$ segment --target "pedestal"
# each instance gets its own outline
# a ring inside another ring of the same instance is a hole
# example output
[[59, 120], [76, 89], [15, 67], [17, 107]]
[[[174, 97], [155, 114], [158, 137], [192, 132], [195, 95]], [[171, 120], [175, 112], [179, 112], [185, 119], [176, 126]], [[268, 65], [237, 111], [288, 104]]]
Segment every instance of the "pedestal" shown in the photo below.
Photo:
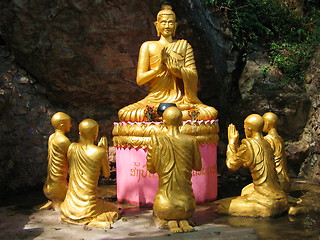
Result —
[[[158, 175], [149, 173], [146, 167], [146, 163], [147, 149], [139, 148], [129, 148], [117, 147], [116, 152], [117, 185], [117, 199], [121, 202], [126, 202], [134, 205], [145, 206], [152, 206], [158, 187]], [[217, 187], [216, 148], [216, 144], [207, 144], [199, 146], [201, 154], [203, 167], [201, 171], [192, 171], [192, 186], [197, 204], [215, 200], [217, 196]]]
[[[152, 206], [158, 187], [158, 175], [149, 173], [146, 167], [147, 148], [151, 135], [166, 132], [166, 128], [163, 122], [120, 122], [114, 123], [113, 136], [114, 134], [113, 143], [116, 148], [117, 189], [117, 197], [118, 201], [143, 206]], [[217, 170], [216, 166], [217, 153], [216, 149], [219, 138], [218, 134], [219, 130], [218, 120], [196, 121], [189, 120], [184, 122], [180, 129], [181, 133], [192, 135], [196, 137], [198, 141], [202, 159], [202, 171], [192, 171], [192, 186], [197, 204], [215, 200], [217, 196]]]

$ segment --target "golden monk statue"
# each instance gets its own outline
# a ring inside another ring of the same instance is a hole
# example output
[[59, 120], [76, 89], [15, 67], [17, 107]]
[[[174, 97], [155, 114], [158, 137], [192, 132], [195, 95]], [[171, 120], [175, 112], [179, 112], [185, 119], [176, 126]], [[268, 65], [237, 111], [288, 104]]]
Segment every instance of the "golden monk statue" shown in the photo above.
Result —
[[276, 171], [278, 175], [278, 179], [280, 184], [280, 187], [283, 191], [288, 192], [290, 188], [290, 179], [287, 172], [287, 166], [284, 141], [283, 140], [279, 135], [276, 128], [277, 127], [278, 119], [277, 115], [271, 112], [270, 112], [263, 114], [264, 124], [263, 132], [268, 133], [264, 138], [269, 142], [274, 152], [274, 159], [275, 163]]
[[176, 107], [168, 107], [163, 114], [164, 121], [168, 130], [166, 134], [153, 135], [148, 149], [147, 162], [147, 168], [150, 173], [157, 173], [159, 176], [159, 187], [155, 197], [153, 209], [155, 221], [159, 226], [163, 226], [167, 224], [171, 232], [187, 232], [194, 231], [194, 227], [190, 226], [188, 221], [194, 213], [196, 205], [191, 183], [192, 171], [193, 169], [197, 171], [201, 170], [202, 164], [198, 143], [195, 137], [188, 135], [179, 133], [179, 127], [182, 123], [182, 112]]
[[136, 81], [138, 85], [148, 84], [150, 92], [145, 98], [138, 102], [123, 108], [118, 113], [120, 121], [141, 122], [147, 120], [145, 112], [147, 106], [152, 107], [156, 107], [161, 103], [174, 103], [182, 110], [183, 120], [191, 119], [188, 110], [195, 108], [199, 110], [198, 120], [212, 120], [217, 118], [217, 112], [215, 108], [205, 105], [198, 99], [197, 95], [198, 77], [192, 48], [186, 40], [173, 40], [177, 26], [175, 13], [172, 11], [171, 6], [165, 5], [157, 16], [157, 21], [154, 23], [156, 27], [158, 35], [161, 38], [157, 41], [148, 41], [142, 44], [139, 55]]
[[97, 139], [99, 126], [97, 122], [91, 119], [87, 119], [80, 122], [79, 129], [80, 139], [79, 143], [72, 143], [69, 148], [68, 153], [69, 165], [70, 163], [69, 172], [69, 187], [64, 201], [61, 205], [61, 219], [66, 222], [76, 224], [88, 224], [89, 226], [100, 227], [104, 228], [109, 227], [111, 223], [118, 219], [118, 209], [113, 204], [98, 198], [97, 193], [99, 175], [100, 175], [101, 170], [104, 177], [108, 178], [110, 174], [110, 170], [106, 153], [107, 149], [107, 140], [104, 136], [99, 142], [98, 146], [94, 145], [95, 140]]
[[52, 116], [51, 121], [53, 128], [54, 126], [55, 132], [50, 135], [48, 142], [48, 156], [47, 177], [43, 189], [45, 195], [49, 200], [46, 204], [39, 208], [40, 210], [52, 208], [58, 210], [59, 210], [61, 204], [65, 198], [68, 187], [67, 177], [68, 175], [68, 164], [67, 153], [69, 145], [71, 144], [69, 140], [65, 135], [65, 133], [70, 131], [71, 125], [71, 118], [66, 114], [62, 112], [57, 112]]
[[257, 114], [252, 114], [245, 119], [244, 124], [246, 139], [243, 139], [241, 145], [238, 146], [239, 134], [234, 125], [230, 124], [228, 128], [228, 137], [229, 141], [227, 149], [227, 156], [226, 163], [228, 168], [235, 171], [241, 167], [246, 167], [250, 169], [253, 182], [242, 189], [241, 196], [234, 198], [228, 198], [217, 201], [218, 205], [217, 213], [228, 214], [236, 216], [259, 217], [269, 217], [281, 214], [288, 209], [288, 202], [286, 194], [280, 188], [280, 187], [275, 167], [273, 151], [270, 145], [263, 137], [262, 132], [264, 124], [263, 118]]

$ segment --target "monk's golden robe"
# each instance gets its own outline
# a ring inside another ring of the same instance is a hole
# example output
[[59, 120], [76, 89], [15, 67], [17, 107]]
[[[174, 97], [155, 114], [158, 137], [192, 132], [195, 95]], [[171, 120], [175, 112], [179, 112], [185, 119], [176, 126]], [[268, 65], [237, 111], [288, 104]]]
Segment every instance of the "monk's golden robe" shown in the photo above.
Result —
[[[200, 152], [196, 138], [182, 134], [177, 138], [167, 135], [160, 135], [152, 136], [150, 146], [148, 147], [147, 166], [148, 172], [159, 174], [159, 187], [154, 202], [153, 211], [154, 209], [154, 215], [161, 219], [168, 221], [171, 220], [189, 219], [194, 213], [196, 204], [192, 188], [191, 178], [193, 169], [199, 171], [202, 167]], [[183, 136], [183, 140], [180, 139], [181, 135]]]
[[[121, 109], [118, 114], [120, 121], [129, 121], [133, 122], [137, 121], [139, 122], [146, 121], [145, 110], [147, 105], [157, 107], [161, 103], [175, 103], [179, 107], [183, 114], [183, 120], [191, 119], [188, 113], [189, 109], [194, 107], [198, 109], [200, 113], [198, 116], [198, 120], [211, 120], [217, 118], [217, 112], [215, 108], [203, 104], [197, 97], [198, 77], [193, 52], [191, 45], [186, 42], [186, 40], [179, 40], [172, 43], [165, 49], [167, 62], [170, 59], [175, 59], [180, 63], [182, 79], [180, 79], [175, 76], [167, 69], [164, 70], [153, 79], [148, 82], [150, 93], [142, 100]], [[161, 57], [161, 53], [150, 57], [150, 64], [149, 62], [150, 69], [154, 69]]]
[[68, 147], [70, 143], [69, 139], [63, 135], [60, 136], [55, 133], [49, 137], [48, 146], [48, 158], [47, 177], [43, 189], [45, 196], [49, 199], [55, 202], [56, 201], [61, 202], [64, 200], [68, 187], [67, 177], [68, 173], [68, 164], [67, 153]]
[[[227, 157], [227, 165], [229, 169], [236, 170], [242, 166], [250, 169], [253, 182], [245, 187], [242, 191], [241, 195], [231, 201], [230, 205], [226, 205], [223, 198], [220, 202], [225, 204], [218, 207], [218, 211], [221, 213], [226, 213], [238, 216], [267, 217], [276, 215], [286, 211], [288, 204], [286, 195], [280, 188], [275, 169], [275, 164], [273, 160], [273, 151], [267, 141], [263, 139], [259, 140], [255, 139], [243, 139], [237, 152], [233, 144], [228, 144]], [[222, 210], [221, 206], [226, 208]]]
[[64, 201], [61, 205], [61, 217], [63, 221], [75, 224], [87, 224], [96, 218], [97, 218], [101, 221], [109, 222], [110, 223], [115, 221], [118, 217], [118, 209], [113, 204], [98, 198], [97, 195], [98, 181], [100, 174], [102, 165], [101, 161], [107, 161], [106, 157], [103, 159], [92, 159], [88, 157], [84, 149], [85, 145], [78, 143], [72, 143], [69, 148], [68, 155], [70, 165], [69, 172], [70, 177], [69, 180], [69, 188]]
[[287, 192], [290, 188], [290, 179], [287, 172], [287, 166], [286, 157], [284, 149], [284, 144], [283, 140], [279, 135], [275, 134], [268, 134], [268, 135], [264, 137], [269, 143], [271, 146], [274, 152], [274, 158], [276, 171], [278, 175], [278, 179], [280, 184], [280, 188], [284, 191]]

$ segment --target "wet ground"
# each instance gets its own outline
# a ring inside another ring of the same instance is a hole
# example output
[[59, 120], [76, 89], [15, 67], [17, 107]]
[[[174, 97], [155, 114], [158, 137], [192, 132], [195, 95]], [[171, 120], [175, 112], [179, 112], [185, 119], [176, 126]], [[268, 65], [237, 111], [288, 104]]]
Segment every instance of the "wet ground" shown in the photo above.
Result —
[[[290, 216], [286, 214], [280, 217], [267, 219], [220, 216], [215, 213], [215, 203], [210, 203], [198, 206], [192, 220], [196, 226], [196, 232], [188, 233], [172, 234], [167, 230], [155, 228], [152, 219], [152, 212], [151, 208], [141, 208], [129, 205], [116, 203], [122, 210], [122, 215], [121, 219], [113, 224], [111, 229], [102, 229], [71, 225], [60, 222], [59, 212], [47, 210], [37, 212], [32, 208], [37, 205], [47, 201], [41, 192], [35, 192], [9, 198], [2, 202], [0, 208], [0, 239], [76, 239], [80, 240], [95, 239], [199, 239], [236, 240], [240, 239], [255, 240], [253, 239], [262, 240], [266, 239], [281, 240], [303, 240], [307, 239], [316, 240], [320, 240], [320, 185], [302, 180], [295, 179], [292, 185], [292, 189], [290, 195], [291, 204], [294, 205], [304, 206], [305, 213], [297, 216]], [[107, 186], [102, 188], [101, 195], [108, 197], [114, 197], [115, 191], [115, 186]]]

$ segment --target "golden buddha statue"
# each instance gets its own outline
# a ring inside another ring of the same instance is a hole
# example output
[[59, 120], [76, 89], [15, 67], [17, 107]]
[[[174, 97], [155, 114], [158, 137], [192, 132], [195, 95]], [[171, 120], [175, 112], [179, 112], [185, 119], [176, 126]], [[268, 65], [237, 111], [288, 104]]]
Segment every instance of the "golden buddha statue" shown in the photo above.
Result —
[[290, 179], [287, 172], [287, 166], [284, 141], [283, 140], [279, 135], [276, 128], [278, 123], [278, 119], [277, 115], [271, 112], [267, 112], [263, 116], [264, 123], [263, 132], [268, 133], [264, 138], [269, 142], [274, 152], [274, 159], [275, 163], [276, 171], [278, 175], [278, 179], [280, 184], [280, 187], [283, 191], [288, 192], [290, 188]]
[[193, 169], [197, 171], [201, 170], [202, 164], [198, 143], [195, 137], [189, 135], [183, 134], [179, 132], [179, 127], [182, 123], [182, 112], [176, 107], [168, 107], [163, 114], [164, 121], [168, 130], [165, 134], [159, 134], [151, 136], [151, 141], [148, 148], [147, 163], [147, 168], [150, 173], [157, 173], [159, 176], [159, 187], [154, 200], [153, 211], [155, 221], [157, 225], [162, 227], [167, 225], [171, 232], [186, 232], [195, 231], [194, 227], [190, 226], [188, 221], [194, 213], [196, 205], [191, 183], [192, 171]]
[[40, 210], [52, 208], [59, 211], [61, 204], [65, 198], [68, 187], [67, 177], [68, 175], [68, 164], [67, 153], [70, 143], [69, 139], [65, 135], [65, 133], [70, 131], [71, 125], [71, 118], [66, 114], [62, 112], [57, 112], [52, 116], [51, 121], [53, 128], [54, 126], [55, 132], [50, 135], [48, 142], [48, 154], [47, 177], [43, 189], [45, 195], [49, 200], [47, 203], [39, 208]]
[[240, 146], [238, 144], [239, 134], [234, 125], [230, 124], [228, 128], [228, 137], [229, 141], [227, 149], [227, 156], [226, 163], [228, 168], [234, 171], [243, 166], [250, 169], [253, 182], [242, 189], [241, 196], [233, 198], [222, 199], [217, 201], [218, 205], [217, 212], [223, 214], [228, 214], [236, 216], [259, 217], [269, 217], [281, 214], [288, 209], [288, 200], [286, 194], [280, 188], [280, 187], [275, 167], [273, 151], [270, 145], [263, 137], [262, 132], [264, 124], [263, 118], [257, 114], [252, 114], [245, 119], [244, 124], [246, 139], [243, 139]]
[[72, 143], [69, 148], [68, 153], [69, 165], [70, 163], [69, 172], [69, 187], [64, 201], [61, 205], [61, 219], [66, 222], [76, 224], [87, 224], [90, 226], [106, 228], [107, 227], [118, 218], [119, 213], [117, 207], [113, 205], [113, 204], [98, 198], [97, 193], [99, 175], [100, 175], [101, 170], [104, 177], [108, 178], [110, 174], [110, 170], [106, 153], [107, 149], [107, 140], [104, 136], [99, 142], [98, 146], [94, 145], [95, 140], [97, 139], [99, 126], [97, 122], [91, 119], [85, 119], [79, 125], [79, 129], [80, 139], [79, 143]]
[[144, 99], [121, 109], [118, 114], [120, 121], [138, 122], [147, 121], [145, 111], [147, 106], [155, 108], [161, 103], [174, 103], [179, 107], [182, 112], [182, 120], [191, 120], [189, 110], [195, 108], [199, 110], [197, 120], [212, 120], [216, 119], [218, 113], [215, 108], [205, 105], [198, 99], [197, 94], [198, 77], [192, 48], [186, 40], [173, 40], [177, 26], [175, 13], [172, 10], [171, 6], [165, 5], [157, 16], [157, 21], [154, 23], [160, 38], [158, 41], [147, 41], [142, 44], [139, 55], [136, 80], [138, 85], [148, 84], [150, 92]]

